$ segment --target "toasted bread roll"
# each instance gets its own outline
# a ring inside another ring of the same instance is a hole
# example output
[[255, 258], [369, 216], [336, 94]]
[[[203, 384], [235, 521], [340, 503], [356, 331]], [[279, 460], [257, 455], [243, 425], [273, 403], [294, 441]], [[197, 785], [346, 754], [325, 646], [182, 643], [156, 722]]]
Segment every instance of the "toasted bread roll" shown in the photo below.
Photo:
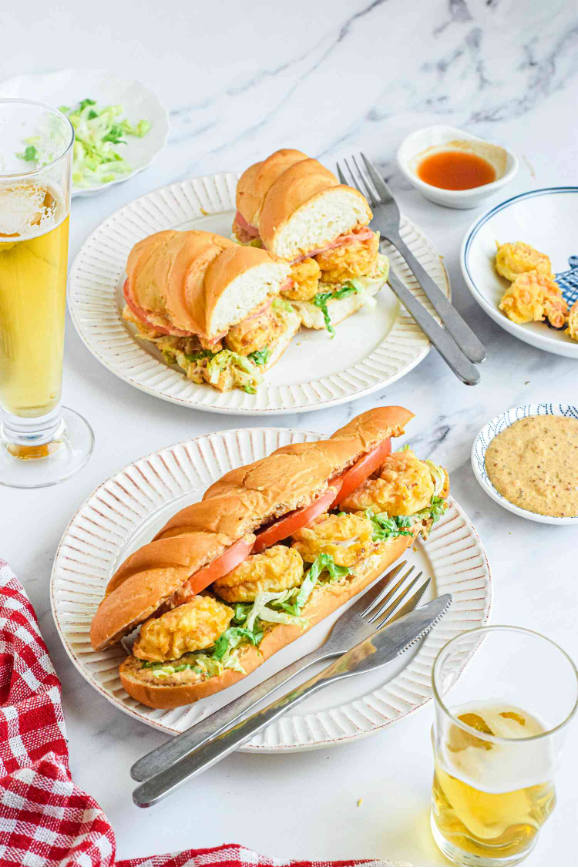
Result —
[[368, 224], [372, 218], [372, 213], [364, 196], [356, 189], [339, 183], [336, 177], [316, 160], [308, 158], [299, 151], [284, 149], [273, 154], [268, 159], [249, 168], [240, 178], [237, 190], [237, 210], [246, 224], [257, 230], [265, 247], [281, 258], [292, 261], [331, 244], [337, 237], [351, 232], [356, 226]]
[[290, 270], [287, 264], [278, 260], [265, 250], [253, 247], [243, 247], [219, 235], [195, 230], [186, 231], [166, 230], [147, 237], [134, 246], [128, 258], [125, 296], [130, 309], [152, 328], [156, 327], [175, 335], [197, 335], [210, 342], [226, 333], [230, 328], [256, 313], [274, 297], [289, 278]]
[[181, 510], [158, 532], [153, 541], [143, 546], [123, 563], [109, 582], [107, 593], [94, 618], [91, 629], [91, 641], [95, 649], [101, 649], [119, 640], [164, 604], [198, 571], [220, 556], [234, 543], [266, 523], [310, 503], [327, 489], [329, 480], [348, 468], [361, 456], [388, 438], [401, 435], [414, 414], [404, 408], [393, 406], [372, 409], [358, 416], [327, 440], [290, 444], [251, 464], [230, 471], [208, 489], [202, 500]]
[[415, 536], [401, 536], [380, 544], [374, 553], [359, 564], [354, 574], [334, 583], [318, 585], [302, 612], [307, 626], [291, 625], [274, 625], [268, 628], [258, 648], [251, 645], [244, 646], [238, 660], [245, 672], [228, 669], [218, 676], [200, 677], [192, 670], [184, 670], [161, 680], [157, 679], [150, 668], [142, 668], [142, 663], [133, 656], [124, 661], [120, 668], [120, 677], [124, 688], [130, 696], [151, 708], [167, 709], [195, 702], [231, 686], [252, 672], [275, 653], [295, 640], [366, 588], [392, 564], [397, 560], [414, 541]]

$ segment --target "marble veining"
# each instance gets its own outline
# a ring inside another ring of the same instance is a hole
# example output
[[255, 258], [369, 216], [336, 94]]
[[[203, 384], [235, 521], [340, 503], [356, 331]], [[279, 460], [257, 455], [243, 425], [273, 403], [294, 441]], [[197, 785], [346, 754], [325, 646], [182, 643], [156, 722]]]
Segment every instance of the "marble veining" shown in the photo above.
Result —
[[[47, 7], [39, 0], [3, 9], [3, 27], [8, 36], [2, 76], [65, 67], [108, 67], [154, 86], [172, 114], [169, 145], [147, 171], [95, 198], [74, 200], [71, 218], [71, 258], [103, 219], [143, 193], [187, 177], [242, 168], [279, 147], [297, 147], [333, 166], [337, 158], [362, 149], [376, 162], [398, 197], [402, 210], [434, 241], [449, 271], [455, 304], [488, 347], [479, 387], [462, 387], [434, 351], [404, 379], [364, 400], [307, 415], [277, 416], [272, 424], [328, 432], [345, 424], [352, 416], [377, 403], [402, 403], [417, 412], [404, 440], [449, 468], [454, 495], [477, 527], [488, 552], [494, 580], [493, 623], [516, 623], [552, 635], [577, 659], [575, 557], [576, 529], [533, 524], [503, 510], [480, 490], [469, 465], [473, 437], [488, 420], [509, 407], [545, 401], [576, 404], [576, 363], [521, 344], [486, 317], [465, 288], [458, 265], [459, 244], [479, 212], [451, 212], [425, 201], [398, 173], [394, 159], [399, 142], [412, 130], [438, 122], [452, 124], [517, 152], [521, 168], [507, 195], [542, 186], [576, 183], [576, 113], [578, 10], [575, 0], [296, 0], [289, 4], [217, 2], [201, 5], [179, 0], [161, 6], [129, 0]], [[53, 557], [64, 528], [79, 506], [103, 480], [150, 451], [215, 430], [260, 424], [251, 418], [215, 416], [160, 402], [113, 377], [86, 350], [68, 322], [63, 399], [90, 419], [96, 434], [95, 456], [81, 474], [61, 486], [30, 493], [7, 489], [0, 491], [0, 550], [27, 587], [62, 683], [73, 776], [101, 803], [115, 827], [119, 859], [238, 841], [273, 856], [318, 859], [379, 856], [426, 865], [445, 865], [429, 836], [427, 816], [431, 780], [430, 709], [377, 737], [338, 749], [285, 757], [233, 756], [154, 810], [140, 811], [132, 805], [129, 767], [136, 758], [162, 741], [162, 736], [116, 711], [87, 685], [65, 654], [51, 618], [48, 581]], [[571, 865], [577, 800], [572, 772], [578, 760], [576, 727], [570, 733], [558, 781], [559, 804], [527, 866]]]

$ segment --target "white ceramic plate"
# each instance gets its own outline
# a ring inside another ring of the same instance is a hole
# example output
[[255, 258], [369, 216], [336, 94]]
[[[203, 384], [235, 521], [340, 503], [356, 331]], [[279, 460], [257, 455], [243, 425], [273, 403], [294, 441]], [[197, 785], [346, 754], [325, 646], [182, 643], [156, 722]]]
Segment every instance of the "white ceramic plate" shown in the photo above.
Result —
[[0, 83], [0, 97], [31, 99], [56, 108], [62, 105], [74, 106], [87, 97], [93, 99], [101, 106], [120, 104], [125, 108], [125, 115], [133, 125], [142, 119], [150, 120], [151, 128], [143, 138], [126, 136], [126, 145], [119, 145], [119, 152], [133, 168], [132, 172], [110, 183], [94, 185], [87, 188], [73, 186], [72, 197], [92, 195], [127, 180], [150, 165], [166, 144], [169, 128], [168, 112], [152, 90], [140, 82], [113, 74], [105, 70], [65, 69], [56, 72], [20, 75], [9, 78]]
[[475, 439], [472, 449], [471, 458], [473, 470], [477, 480], [485, 492], [495, 501], [503, 507], [521, 517], [541, 523], [560, 525], [578, 524], [578, 516], [558, 517], [542, 515], [516, 506], [499, 493], [490, 480], [487, 473], [485, 462], [486, 451], [493, 438], [518, 420], [529, 416], [546, 415], [564, 416], [578, 420], [578, 407], [572, 405], [550, 404], [533, 404], [513, 408], [498, 415], [484, 426]]
[[534, 190], [511, 198], [489, 210], [472, 225], [466, 234], [461, 250], [461, 267], [464, 278], [474, 298], [486, 313], [504, 329], [530, 345], [560, 355], [578, 359], [578, 342], [571, 340], [564, 332], [551, 329], [544, 323], [515, 324], [498, 307], [502, 296], [509, 283], [498, 275], [494, 267], [497, 240], [501, 243], [520, 241], [526, 242], [549, 256], [558, 282], [569, 307], [578, 300], [578, 242], [575, 228], [578, 224], [578, 187], [558, 187]]
[[[279, 363], [265, 374], [265, 380], [254, 396], [237, 389], [223, 394], [210, 386], [193, 384], [179, 369], [168, 366], [158, 352], [133, 336], [133, 331], [120, 316], [125, 303], [122, 294], [127, 256], [135, 243], [151, 233], [170, 228], [184, 229], [195, 228], [230, 236], [234, 214], [237, 174], [221, 174], [180, 182], [141, 197], [112, 215], [89, 237], [72, 266], [69, 283], [69, 305], [73, 321], [85, 345], [109, 370], [138, 389], [172, 402], [212, 412], [241, 415], [270, 415], [311, 411], [346, 402], [379, 390], [406, 374], [426, 356], [430, 347], [429, 341], [386, 286], [378, 293], [376, 309], [363, 308], [337, 327], [333, 341], [326, 331], [301, 330], [283, 355]], [[421, 263], [449, 296], [449, 280], [436, 249], [409, 220], [402, 220], [401, 235]], [[397, 251], [386, 243], [382, 247], [398, 274], [430, 312], [434, 311]]]
[[[50, 585], [53, 616], [68, 654], [85, 679], [111, 703], [138, 720], [169, 733], [179, 733], [262, 680], [321, 644], [339, 611], [281, 651], [237, 685], [193, 705], [166, 711], [149, 709], [129, 697], [121, 686], [117, 667], [126, 655], [120, 646], [99, 653], [92, 650], [89, 639], [89, 626], [107, 583], [121, 562], [135, 549], [149, 541], [170, 516], [189, 503], [197, 501], [210, 484], [231, 468], [263, 457], [287, 443], [319, 440], [320, 434], [281, 428], [255, 428], [218, 432], [169, 447], [135, 462], [98, 487], [68, 525], [56, 554]], [[431, 700], [431, 666], [439, 648], [461, 631], [487, 624], [491, 599], [490, 571], [483, 545], [463, 510], [453, 501], [425, 544], [420, 542], [405, 556], [433, 578], [430, 597], [451, 591], [454, 603], [439, 625], [413, 650], [383, 670], [355, 678], [320, 693], [254, 738], [243, 750], [269, 752], [315, 749], [365, 737], [405, 717]]]

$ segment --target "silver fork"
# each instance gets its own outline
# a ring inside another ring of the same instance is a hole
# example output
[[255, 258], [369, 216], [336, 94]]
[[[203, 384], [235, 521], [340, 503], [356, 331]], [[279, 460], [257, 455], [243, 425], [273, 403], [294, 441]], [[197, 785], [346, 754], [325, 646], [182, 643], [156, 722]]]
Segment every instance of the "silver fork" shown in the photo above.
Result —
[[[431, 580], [427, 579], [410, 598], [406, 599], [409, 593], [422, 575], [422, 570], [402, 589], [404, 583], [415, 569], [412, 565], [390, 590], [389, 585], [407, 563], [403, 561], [385, 574], [367, 592], [363, 594], [337, 620], [323, 645], [291, 664], [177, 736], [140, 758], [130, 769], [133, 780], [144, 781], [163, 771], [208, 741], [226, 730], [271, 693], [296, 675], [316, 662], [340, 656], [373, 634], [377, 627], [393, 621], [412, 611], [417, 607]], [[406, 603], [398, 610], [404, 599]]]
[[473, 332], [427, 272], [407, 247], [399, 235], [400, 213], [397, 205], [387, 186], [377, 171], [362, 153], [368, 174], [363, 172], [355, 156], [351, 160], [357, 172], [352, 169], [346, 158], [343, 162], [350, 177], [348, 181], [338, 162], [337, 170], [341, 182], [358, 188], [366, 195], [374, 213], [372, 225], [399, 250], [447, 329], [442, 329], [429, 313], [391, 270], [388, 282], [392, 289], [457, 376], [466, 384], [475, 385], [480, 379], [479, 371], [472, 362], [482, 362], [486, 356], [486, 350]]

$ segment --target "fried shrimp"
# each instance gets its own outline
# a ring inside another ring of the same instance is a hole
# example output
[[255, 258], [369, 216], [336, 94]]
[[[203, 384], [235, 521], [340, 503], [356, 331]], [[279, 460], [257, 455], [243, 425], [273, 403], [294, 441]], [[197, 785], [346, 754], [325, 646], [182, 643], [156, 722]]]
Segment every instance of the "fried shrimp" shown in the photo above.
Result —
[[528, 272], [535, 271], [542, 275], [552, 277], [552, 269], [549, 257], [523, 242], [518, 241], [514, 243], [498, 244], [495, 262], [496, 269], [500, 275], [513, 282], [520, 274]]
[[210, 647], [221, 634], [228, 628], [234, 613], [232, 609], [221, 602], [209, 596], [196, 596], [188, 603], [181, 605], [157, 618], [151, 618], [143, 624], [139, 638], [134, 645], [133, 654], [140, 659], [157, 662], [177, 659], [187, 652], [202, 650]]
[[344, 510], [363, 510], [368, 508], [377, 513], [386, 513], [390, 516], [411, 515], [428, 506], [434, 493], [435, 485], [429, 466], [415, 456], [412, 450], [408, 449], [390, 454], [379, 469], [377, 478], [369, 478], [363, 483], [348, 497], [340, 504]]
[[319, 554], [328, 554], [332, 556], [336, 565], [349, 567], [368, 555], [371, 551], [373, 528], [370, 520], [363, 515], [343, 514], [334, 515], [325, 513], [318, 518], [310, 527], [303, 528], [293, 534], [294, 546], [306, 562], [313, 563]]
[[247, 355], [252, 352], [261, 350], [269, 344], [275, 342], [284, 330], [285, 326], [281, 318], [277, 317], [270, 306], [268, 310], [258, 316], [251, 317], [231, 328], [225, 338], [225, 342], [228, 348], [242, 355]]
[[265, 591], [280, 592], [301, 585], [303, 578], [303, 560], [296, 549], [281, 545], [276, 545], [259, 554], [250, 556], [232, 571], [213, 584], [213, 589], [220, 597], [228, 602], [241, 602], [254, 601], [258, 593]]
[[565, 324], [569, 310], [559, 287], [553, 279], [534, 271], [520, 274], [505, 292], [499, 306], [513, 322], [521, 324], [548, 319], [553, 327], [560, 328]]
[[314, 259], [308, 257], [299, 262], [295, 263], [291, 266], [291, 276], [294, 282], [291, 288], [282, 292], [282, 295], [290, 299], [304, 301], [310, 300], [318, 291], [321, 272], [319, 265]]
[[370, 238], [328, 250], [316, 256], [315, 258], [322, 272], [321, 278], [325, 283], [338, 284], [351, 279], [367, 276], [372, 274], [375, 268], [379, 249], [379, 236], [374, 233]]

